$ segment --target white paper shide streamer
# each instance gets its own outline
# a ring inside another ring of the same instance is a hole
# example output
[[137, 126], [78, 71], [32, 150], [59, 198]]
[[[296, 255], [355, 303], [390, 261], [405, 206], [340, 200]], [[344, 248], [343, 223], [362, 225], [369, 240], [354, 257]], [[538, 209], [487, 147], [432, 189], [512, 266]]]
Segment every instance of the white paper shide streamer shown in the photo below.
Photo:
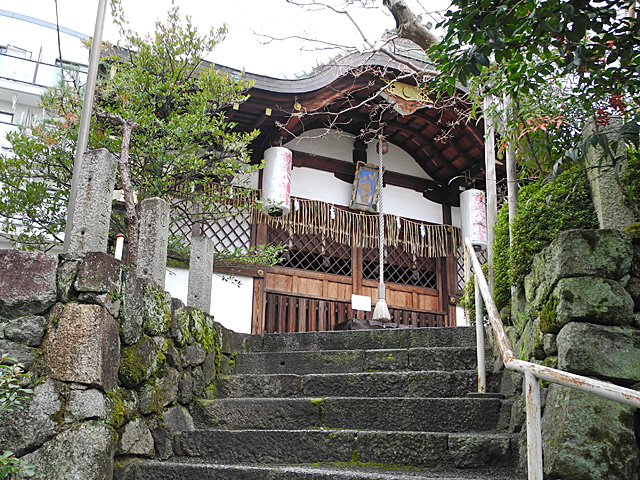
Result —
[[290, 213], [290, 188], [292, 157], [292, 152], [288, 149], [284, 147], [271, 147], [264, 152], [265, 165], [263, 170], [262, 193], [262, 203], [268, 215], [275, 217], [279, 217], [284, 216]]
[[468, 237], [476, 250], [482, 250], [487, 248], [487, 225], [486, 202], [485, 192], [475, 189], [470, 189], [460, 193], [461, 221], [461, 231], [463, 239]]

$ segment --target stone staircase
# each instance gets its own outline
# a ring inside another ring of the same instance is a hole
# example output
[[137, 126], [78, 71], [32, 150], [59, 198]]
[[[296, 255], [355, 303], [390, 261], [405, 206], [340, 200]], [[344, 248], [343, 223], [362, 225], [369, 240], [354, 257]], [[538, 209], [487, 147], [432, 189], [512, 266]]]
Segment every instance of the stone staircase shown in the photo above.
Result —
[[199, 400], [192, 412], [197, 429], [181, 432], [174, 439], [174, 457], [167, 461], [137, 461], [130, 464], [121, 478], [125, 480], [214, 479], [279, 480], [318, 479], [440, 479], [517, 480], [517, 438], [504, 431], [511, 404], [498, 398], [479, 398], [467, 395], [476, 390], [474, 331], [469, 328], [426, 328], [393, 330], [275, 334], [249, 337], [234, 364], [235, 374], [219, 378], [215, 391], [207, 392], [209, 399]]

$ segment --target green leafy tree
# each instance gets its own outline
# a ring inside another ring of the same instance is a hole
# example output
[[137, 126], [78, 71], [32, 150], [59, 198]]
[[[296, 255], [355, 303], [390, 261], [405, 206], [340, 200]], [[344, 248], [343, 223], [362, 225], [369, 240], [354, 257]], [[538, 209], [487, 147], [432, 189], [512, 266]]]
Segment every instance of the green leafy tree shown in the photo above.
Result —
[[[125, 209], [124, 219], [114, 214], [111, 221], [128, 235], [129, 262], [135, 264], [138, 244], [138, 205], [145, 198], [157, 196], [171, 202], [173, 220], [182, 222], [184, 233], [194, 224], [227, 217], [245, 208], [257, 208], [254, 192], [240, 187], [261, 165], [250, 165], [247, 147], [258, 132], [234, 132], [234, 125], [225, 118], [225, 109], [245, 100], [250, 83], [227, 72], [216, 70], [204, 59], [225, 36], [225, 27], [201, 35], [188, 18], [182, 19], [176, 6], [170, 10], [165, 23], [157, 22], [154, 33], [143, 37], [128, 29], [122, 10], [117, 2], [113, 2], [114, 15], [123, 35], [122, 44], [108, 49], [103, 55], [95, 101], [95, 113], [89, 139], [90, 148], [106, 148], [118, 157], [119, 176], [118, 187], [124, 191]], [[6, 182], [0, 184], [0, 215], [4, 224], [3, 234], [27, 248], [48, 248], [61, 242], [65, 222], [83, 92], [74, 75], [67, 74], [57, 87], [46, 92], [40, 101], [49, 118], [33, 128], [12, 135], [13, 153], [0, 156], [0, 175]], [[238, 264], [257, 263], [270, 264], [277, 260], [279, 247], [258, 246], [248, 249], [237, 249], [221, 253], [220, 258], [227, 263]], [[184, 260], [186, 239], [173, 238], [174, 255]], [[226, 201], [233, 195], [233, 209]]]
[[[119, 171], [125, 206], [125, 221], [129, 245], [129, 259], [134, 264], [137, 258], [138, 230], [137, 203], [144, 198], [155, 196], [169, 199], [186, 217], [201, 214], [228, 193], [226, 187], [237, 183], [254, 172], [257, 167], [249, 163], [247, 146], [257, 133], [233, 132], [234, 125], [226, 120], [224, 109], [246, 100], [244, 93], [250, 86], [245, 80], [215, 69], [203, 60], [226, 34], [225, 27], [201, 35], [188, 17], [183, 21], [176, 6], [170, 10], [164, 23], [157, 22], [154, 34], [142, 37], [128, 29], [119, 3], [114, 3], [114, 14], [123, 32], [124, 42], [107, 61], [97, 89], [96, 109], [106, 147], [113, 149], [119, 141]], [[217, 189], [209, 188], [215, 182]]]

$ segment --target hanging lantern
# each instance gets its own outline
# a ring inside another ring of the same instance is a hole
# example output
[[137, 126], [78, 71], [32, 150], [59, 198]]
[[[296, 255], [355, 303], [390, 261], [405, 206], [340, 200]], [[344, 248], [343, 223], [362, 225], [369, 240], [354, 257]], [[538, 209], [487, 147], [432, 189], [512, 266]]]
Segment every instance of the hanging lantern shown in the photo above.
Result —
[[469, 238], [472, 244], [476, 250], [482, 250], [487, 248], [487, 222], [486, 211], [485, 192], [477, 189], [470, 189], [460, 193], [461, 221], [462, 238]]
[[263, 206], [268, 215], [274, 217], [279, 217], [287, 215], [290, 211], [290, 181], [292, 161], [292, 153], [289, 149], [282, 147], [271, 147], [264, 152], [265, 165], [263, 170], [262, 191], [262, 200]]

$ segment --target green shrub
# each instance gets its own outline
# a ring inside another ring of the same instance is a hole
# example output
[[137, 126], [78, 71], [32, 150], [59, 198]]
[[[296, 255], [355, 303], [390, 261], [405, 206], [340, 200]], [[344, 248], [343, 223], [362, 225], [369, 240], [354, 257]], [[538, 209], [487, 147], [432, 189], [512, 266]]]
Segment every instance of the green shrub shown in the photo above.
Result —
[[[3, 354], [0, 360], [0, 421], [6, 414], [16, 414], [16, 410], [24, 410], [24, 403], [33, 392], [31, 389], [23, 388], [21, 382], [29, 377], [24, 372], [24, 366]], [[20, 460], [14, 456], [13, 452], [7, 450], [0, 453], [0, 480], [8, 478], [14, 473], [22, 472], [28, 476], [34, 475], [34, 465], [28, 464], [22, 464]]]
[[563, 172], [550, 181], [540, 181], [521, 188], [518, 195], [518, 208], [516, 217], [513, 223], [513, 246], [509, 247], [508, 211], [506, 205], [501, 209], [495, 231], [494, 248], [494, 272], [495, 276], [494, 297], [499, 310], [509, 303], [511, 285], [523, 285], [525, 276], [529, 273], [535, 255], [548, 246], [558, 233], [566, 230], [599, 228], [592, 200], [589, 184], [584, 167], [576, 166]]
[[494, 280], [494, 299], [498, 312], [510, 302], [510, 287], [511, 283], [509, 275], [510, 259], [509, 220], [508, 204], [504, 203], [499, 212], [496, 225], [494, 231], [493, 258]]

